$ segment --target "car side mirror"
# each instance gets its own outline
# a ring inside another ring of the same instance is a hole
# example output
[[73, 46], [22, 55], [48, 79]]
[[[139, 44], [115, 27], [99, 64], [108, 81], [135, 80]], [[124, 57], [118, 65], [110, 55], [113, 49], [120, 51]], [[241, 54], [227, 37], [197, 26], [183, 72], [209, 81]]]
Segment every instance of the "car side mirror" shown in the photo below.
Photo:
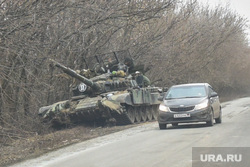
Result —
[[215, 97], [219, 95], [215, 92], [212, 92], [211, 95], [211, 97]]
[[158, 99], [158, 101], [163, 101], [164, 96], [163, 98], [163, 96], [159, 96]]

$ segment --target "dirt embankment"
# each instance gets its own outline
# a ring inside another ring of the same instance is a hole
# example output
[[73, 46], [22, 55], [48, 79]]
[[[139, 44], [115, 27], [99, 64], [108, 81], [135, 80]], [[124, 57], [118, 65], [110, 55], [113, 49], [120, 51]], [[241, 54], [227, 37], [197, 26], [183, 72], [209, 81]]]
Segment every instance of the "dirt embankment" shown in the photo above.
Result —
[[0, 142], [0, 166], [8, 166], [8, 165], [39, 156], [43, 154], [72, 144], [80, 142], [97, 137], [105, 135], [112, 133], [129, 128], [136, 126], [136, 125], [119, 126], [109, 127], [93, 127], [87, 126], [81, 125], [83, 126], [78, 126], [73, 128], [56, 131], [56, 132], [44, 135], [38, 135], [23, 139], [18, 139], [14, 141], [1, 144]]

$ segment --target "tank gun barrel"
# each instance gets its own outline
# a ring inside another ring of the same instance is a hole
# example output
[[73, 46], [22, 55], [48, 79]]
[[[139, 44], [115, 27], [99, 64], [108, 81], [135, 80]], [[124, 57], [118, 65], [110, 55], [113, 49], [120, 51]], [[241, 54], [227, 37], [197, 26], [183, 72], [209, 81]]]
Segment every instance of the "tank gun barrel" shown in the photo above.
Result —
[[59, 63], [52, 59], [49, 60], [55, 65], [53, 66], [55, 66], [63, 70], [64, 72], [65, 73], [71, 76], [72, 77], [77, 79], [84, 83], [88, 86], [89, 86], [95, 90], [100, 90], [100, 86], [96, 83], [91, 80], [86, 78], [83, 76], [79, 74], [75, 71], [74, 70]]

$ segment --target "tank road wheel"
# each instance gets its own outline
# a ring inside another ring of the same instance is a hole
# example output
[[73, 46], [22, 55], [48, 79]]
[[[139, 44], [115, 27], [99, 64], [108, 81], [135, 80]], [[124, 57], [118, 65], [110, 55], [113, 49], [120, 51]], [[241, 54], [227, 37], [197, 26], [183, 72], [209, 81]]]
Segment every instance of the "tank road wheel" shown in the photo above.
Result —
[[154, 121], [155, 119], [156, 121], [159, 113], [158, 112], [158, 105], [154, 105], [153, 107], [152, 105], [152, 112]]
[[140, 123], [141, 121], [141, 114], [140, 107], [136, 107], [135, 110], [135, 119], [137, 123]]
[[146, 109], [147, 120], [150, 121], [152, 121], [153, 117], [152, 110], [153, 112], [152, 107], [153, 106], [147, 106]]
[[141, 118], [142, 122], [146, 122], [147, 120], [147, 115], [146, 108], [148, 107], [144, 106], [141, 106], [143, 107], [140, 107], [141, 114]]
[[126, 110], [127, 112], [128, 119], [129, 119], [131, 123], [132, 125], [135, 121], [135, 112], [133, 107], [132, 106], [128, 106]]

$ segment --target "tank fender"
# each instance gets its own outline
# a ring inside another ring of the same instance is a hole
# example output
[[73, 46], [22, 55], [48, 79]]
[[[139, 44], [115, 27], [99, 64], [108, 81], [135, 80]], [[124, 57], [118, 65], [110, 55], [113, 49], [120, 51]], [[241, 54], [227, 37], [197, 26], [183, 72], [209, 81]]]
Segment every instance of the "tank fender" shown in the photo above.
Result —
[[69, 101], [67, 100], [65, 101], [61, 101], [48, 106], [42, 107], [39, 109], [39, 111], [38, 115], [43, 116], [41, 117], [46, 118], [50, 117], [50, 116], [60, 112], [61, 110], [65, 109]]
[[104, 113], [106, 111], [111, 111], [109, 110], [114, 111], [115, 111], [120, 114], [124, 113], [123, 112], [123, 108], [120, 103], [119, 101], [114, 101], [116, 100], [109, 99], [105, 97], [103, 99], [98, 102], [99, 107], [100, 109], [104, 109]]
[[39, 108], [38, 115], [44, 115], [44, 113], [45, 113], [49, 110], [53, 108], [53, 106], [51, 105], [47, 106], [46, 106]]
[[124, 92], [126, 93], [120, 93], [114, 94], [109, 96], [108, 99], [119, 102], [119, 103], [124, 104], [132, 105], [133, 104], [132, 101], [131, 96], [129, 92]]

